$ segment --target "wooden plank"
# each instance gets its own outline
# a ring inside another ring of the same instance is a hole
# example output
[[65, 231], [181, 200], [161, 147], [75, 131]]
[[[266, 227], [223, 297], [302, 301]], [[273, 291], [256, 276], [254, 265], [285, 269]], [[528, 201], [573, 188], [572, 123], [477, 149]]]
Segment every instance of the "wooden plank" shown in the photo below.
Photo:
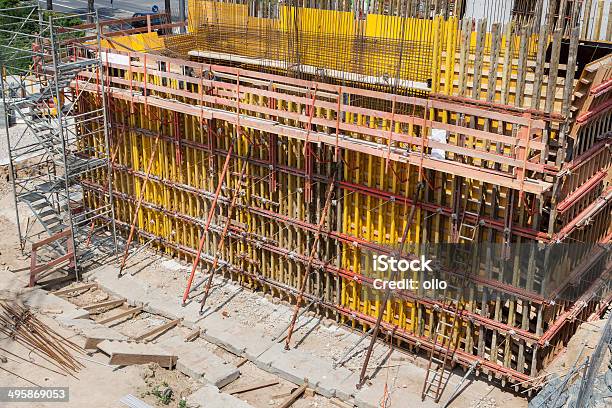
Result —
[[79, 290], [89, 289], [93, 287], [97, 287], [99, 285], [98, 284], [94, 282], [95, 283], [90, 283], [77, 286], [69, 288], [62, 289], [51, 293], [57, 296], [68, 294], [75, 291], [81, 291]]
[[273, 394], [271, 397], [271, 399], [278, 399], [287, 397], [291, 395], [292, 391], [291, 390], [289, 391], [278, 394]]
[[476, 52], [474, 66], [474, 77], [472, 89], [472, 99], [480, 99], [481, 89], [481, 84], [483, 61], [484, 50], [486, 34], [487, 34], [487, 21], [485, 17], [479, 21], [478, 26], [478, 30], [476, 44]]
[[127, 300], [124, 298], [120, 298], [122, 299], [119, 299], [104, 301], [87, 305], [82, 307], [82, 309], [86, 310], [91, 311], [102, 308], [113, 308], [121, 305]]
[[135, 337], [134, 340], [139, 341], [146, 340], [144, 341], [149, 341], [151, 337], [156, 337], [164, 333], [174, 327], [180, 323], [181, 319], [176, 319], [161, 325], [153, 328]]
[[553, 39], [551, 59], [549, 72], [547, 86], [545, 109], [545, 112], [551, 112], [554, 108], [554, 98], [556, 87], [556, 79], [558, 75], [560, 53], [562, 34], [562, 29], [558, 28], [553, 35]]
[[540, 29], [536, 59], [535, 78], [531, 99], [531, 109], [539, 109], [541, 98], [542, 85], [544, 73], [544, 68], [543, 63], [548, 43], [548, 33], [547, 29], [548, 25], [543, 24]]
[[234, 395], [234, 394], [238, 394], [256, 390], [268, 387], [279, 384], [279, 380], [269, 380], [271, 381], [267, 381], [260, 383], [254, 384], [242, 386], [243, 387], [238, 387], [232, 390], [224, 390], [224, 392]]
[[468, 58], [470, 41], [470, 37], [472, 29], [472, 19], [466, 17], [463, 21], [463, 26], [461, 31], [460, 52], [459, 75], [459, 95], [464, 96], [466, 91], [467, 85], [467, 78]]
[[584, 16], [582, 20], [583, 22], [581, 33], [580, 37], [584, 39], [588, 39], [589, 30], [591, 21], [590, 16], [592, 8], [592, 0], [586, 0], [584, 4]]
[[201, 328], [197, 328], [193, 330], [184, 338], [185, 343], [186, 342], [190, 342], [196, 339], [200, 336], [201, 332]]
[[122, 341], [114, 341], [104, 340], [97, 345], [98, 349], [110, 356], [109, 364], [120, 366], [153, 363], [157, 363], [162, 367], [171, 368], [176, 364], [177, 356], [155, 345], [151, 344], [138, 343]]
[[515, 106], [522, 107], [523, 103], [524, 94], [525, 88], [525, 81], [527, 69], [526, 63], [527, 61], [527, 53], [529, 45], [530, 30], [527, 28], [522, 28], [520, 36], [519, 57], [517, 68], [517, 75], [515, 97]]
[[601, 35], [601, 30], [603, 17], [604, 7], [605, 5], [604, 0], [600, 0], [598, 1], [597, 10], [595, 16], [595, 23], [594, 30], [592, 35], [592, 39], [595, 40], [599, 40]]
[[293, 392], [278, 408], [289, 408], [305, 391], [308, 386], [308, 382], [306, 381], [302, 385]]
[[142, 307], [136, 307], [129, 309], [119, 313], [113, 316], [108, 317], [100, 321], [97, 322], [100, 324], [106, 324], [114, 321], [121, 318], [131, 315], [135, 315], [141, 312], [142, 311]]
[[[505, 41], [504, 55], [503, 62], [502, 74], [501, 95], [501, 104], [507, 104], [509, 95], [510, 87], [509, 85], [511, 77], [512, 69], [512, 55], [513, 51], [512, 49], [513, 41]], [[512, 25], [513, 24], [509, 23], [506, 25], [505, 36], [506, 39], [510, 38], [513, 34]]]
[[571, 94], [574, 88], [574, 78], [576, 70], [577, 62], [576, 60], [577, 56], [579, 37], [579, 27], [575, 27], [571, 32], [570, 37], [570, 42], [567, 65], [565, 82], [562, 105], [562, 113], [565, 115], [569, 114], [569, 109], [572, 97]]
[[495, 100], [497, 77], [498, 75], [499, 57], [501, 45], [500, 27], [499, 23], [495, 23], [492, 27], [491, 32], [492, 39], [491, 40], [491, 59], [489, 68], [488, 79], [488, 93], [487, 100], [490, 102], [494, 102]]

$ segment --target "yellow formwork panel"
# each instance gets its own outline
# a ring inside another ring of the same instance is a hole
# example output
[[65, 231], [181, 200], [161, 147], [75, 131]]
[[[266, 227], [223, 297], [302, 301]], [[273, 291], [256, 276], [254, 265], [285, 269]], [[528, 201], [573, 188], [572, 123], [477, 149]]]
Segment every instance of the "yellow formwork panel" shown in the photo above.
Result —
[[246, 4], [227, 3], [203, 0], [189, 1], [189, 18], [188, 22], [190, 30], [203, 24], [221, 24], [226, 25], [245, 24], [248, 20], [248, 8]]
[[[377, 14], [368, 14], [366, 18], [365, 27], [365, 32], [366, 36], [377, 38], [381, 38], [402, 39], [409, 42], [419, 41], [429, 41], [433, 25], [435, 20], [389, 16]], [[448, 20], [449, 22], [457, 20], [453, 17]]]
[[284, 31], [292, 31], [296, 29], [296, 17], [297, 19], [297, 29], [306, 32], [312, 32], [320, 34], [330, 34], [342, 36], [352, 35], [356, 34], [357, 26], [354, 13], [331, 10], [324, 10], [320, 9], [284, 6], [280, 6], [279, 11], [279, 28]]
[[156, 50], [160, 50], [165, 48], [164, 38], [158, 36], [157, 32], [153, 32], [149, 33], [135, 34], [123, 36], [116, 36], [112, 38], [112, 42], [106, 39], [101, 39], [101, 45], [103, 48], [114, 49], [122, 51], [135, 51], [139, 52]]
[[[202, 228], [201, 223], [210, 210], [210, 196], [217, 186], [217, 177], [236, 129], [235, 122], [221, 121], [212, 123], [216, 151], [212, 155], [208, 149], [207, 125], [197, 117], [141, 104], [112, 100], [112, 123], [127, 124], [128, 129], [114, 130], [118, 164], [127, 168], [115, 170], [116, 189], [133, 200], [117, 199], [117, 218], [129, 226], [135, 206], [134, 201], [143, 191], [147, 165], [152, 156], [151, 176], [144, 194], [144, 203], [138, 213], [137, 227], [165, 240], [175, 246], [154, 242], [153, 246], [175, 256], [185, 256], [178, 248], [196, 248]], [[423, 179], [417, 166], [396, 162], [387, 163], [383, 153], [381, 158], [352, 151], [343, 151], [343, 181], [382, 191], [381, 197], [343, 189], [337, 198], [341, 205], [342, 233], [380, 245], [396, 247], [408, 220], [410, 206], [389, 197], [412, 198], [417, 186]], [[290, 167], [295, 173], [278, 172], [276, 188], [270, 188], [268, 165], [270, 135], [243, 127], [234, 148], [237, 155], [251, 157], [245, 180], [237, 180], [241, 161], [232, 157], [221, 195], [227, 200], [236, 189], [244, 189], [244, 202], [251, 203], [259, 201], [262, 209], [303, 222], [309, 217], [304, 195], [305, 184], [303, 174], [305, 167], [304, 142], [277, 136], [278, 165]], [[299, 287], [305, 273], [304, 264], [277, 249], [288, 250], [296, 254], [307, 254], [310, 235], [300, 227], [252, 213], [245, 207], [234, 212], [232, 227], [235, 234], [255, 234], [266, 238], [274, 249], [263, 249], [233, 235], [219, 256], [232, 265], [230, 271], [236, 279], [251, 287], [257, 285], [244, 271], [280, 282], [294, 288]], [[394, 298], [388, 305], [383, 319], [407, 332], [430, 336], [438, 314], [422, 302]], [[420, 244], [427, 241], [450, 242], [451, 219], [418, 207], [407, 237], [407, 251], [418, 253]], [[336, 303], [358, 313], [376, 317], [381, 301], [381, 292], [372, 290], [353, 279], [338, 278], [340, 297]], [[341, 243], [339, 267], [343, 270], [371, 278], [383, 276], [373, 274], [368, 265], [368, 254], [357, 245]], [[430, 170], [425, 181], [440, 204], [447, 208], [452, 206], [454, 176]], [[364, 126], [414, 135], [413, 127], [347, 112], [350, 121]], [[217, 232], [208, 232], [204, 253], [213, 257], [227, 206], [221, 204], [213, 222]], [[131, 79], [178, 89], [183, 85], [158, 75], [133, 73]], [[471, 179], [464, 189], [465, 196], [478, 197], [484, 190], [489, 198], [493, 187]], [[455, 40], [443, 35], [442, 21], [434, 22], [439, 49], [434, 52], [437, 62], [444, 61], [443, 45]], [[265, 97], [243, 93], [240, 101], [267, 106], [270, 102]], [[292, 112], [305, 112], [305, 105], [279, 100], [280, 109]], [[507, 191], [500, 188], [498, 218], [504, 217], [507, 206]], [[461, 322], [454, 335], [466, 340], [469, 322]], [[444, 122], [455, 122], [444, 112], [429, 112], [431, 117], [439, 117]], [[331, 113], [320, 107], [314, 114], [318, 117], [334, 118]], [[486, 149], [481, 140], [470, 140], [479, 149]], [[487, 215], [492, 216], [493, 206], [489, 203], [484, 210]], [[155, 133], [165, 135], [155, 148]], [[501, 243], [501, 234], [497, 233], [491, 240]], [[350, 134], [370, 141], [376, 138]], [[124, 72], [124, 78], [130, 79], [130, 72]], [[472, 333], [472, 343], [478, 334]]]

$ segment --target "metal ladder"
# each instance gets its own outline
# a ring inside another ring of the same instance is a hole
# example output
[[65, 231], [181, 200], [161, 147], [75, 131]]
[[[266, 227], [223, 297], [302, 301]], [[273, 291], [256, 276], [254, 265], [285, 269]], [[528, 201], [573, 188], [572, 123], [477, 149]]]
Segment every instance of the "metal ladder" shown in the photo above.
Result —
[[[466, 203], [462, 215], [458, 232], [458, 243], [470, 243], [475, 239], [477, 230], [482, 223], [481, 217], [483, 208], [484, 208], [485, 196], [482, 191], [482, 187], [475, 187], [474, 187], [470, 181], [468, 191], [476, 188], [480, 191], [480, 199], [469, 197], [466, 198]], [[476, 207], [476, 211], [471, 211], [467, 209], [470, 203]], [[466, 214], [475, 220], [466, 220]]]
[[[484, 208], [485, 198], [484, 194], [481, 194], [479, 199], [468, 197], [459, 221], [459, 227], [456, 231], [454, 251], [452, 260], [456, 269], [459, 269], [465, 273], [469, 273], [471, 270], [473, 255], [473, 249], [472, 245], [477, 238], [478, 230], [485, 223], [481, 218], [482, 212]], [[467, 209], [470, 203], [474, 204], [477, 210], [473, 211]], [[470, 182], [470, 189], [474, 188]]]
[[[481, 217], [485, 201], [485, 195], [481, 193], [479, 199], [467, 197], [460, 217], [456, 221], [459, 226], [455, 231], [454, 238], [455, 245], [452, 249], [452, 269], [458, 269], [465, 275], [466, 279], [461, 279], [461, 288], [449, 284], [448, 288], [455, 291], [456, 299], [450, 298], [443, 307], [435, 306], [439, 315], [435, 330], [433, 342], [422, 391], [422, 400], [429, 397], [438, 403], [451, 375], [451, 371], [448, 367], [453, 358], [459, 344], [459, 334], [461, 318], [462, 297], [467, 279], [472, 270], [473, 250], [473, 243], [477, 239], [479, 227], [483, 224]], [[474, 188], [469, 181], [467, 190], [468, 194]], [[475, 212], [469, 209], [470, 202], [476, 207]], [[466, 186], [465, 182], [462, 186]], [[448, 322], [452, 319], [452, 323]]]
[[[451, 361], [457, 348], [459, 337], [454, 335], [458, 328], [458, 323], [460, 319], [459, 308], [459, 300], [456, 300], [454, 311], [444, 308], [439, 309], [440, 316], [439, 316], [434, 335], [434, 340], [427, 368], [421, 396], [423, 402], [428, 397], [433, 399], [437, 403], [441, 398], [443, 391], [451, 376], [451, 371], [449, 367]], [[449, 317], [452, 318], [452, 323], [448, 323]]]

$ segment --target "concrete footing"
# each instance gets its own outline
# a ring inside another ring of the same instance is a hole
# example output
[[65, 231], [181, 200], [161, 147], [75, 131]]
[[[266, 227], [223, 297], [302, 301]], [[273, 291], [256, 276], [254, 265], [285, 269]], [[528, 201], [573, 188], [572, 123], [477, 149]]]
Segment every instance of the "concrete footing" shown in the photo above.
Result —
[[237, 379], [240, 374], [238, 368], [231, 364], [226, 363], [225, 361], [212, 353], [193, 343], [185, 343], [183, 339], [177, 336], [173, 336], [160, 342], [159, 346], [178, 356], [176, 367], [177, 370], [190, 377], [221, 388]]

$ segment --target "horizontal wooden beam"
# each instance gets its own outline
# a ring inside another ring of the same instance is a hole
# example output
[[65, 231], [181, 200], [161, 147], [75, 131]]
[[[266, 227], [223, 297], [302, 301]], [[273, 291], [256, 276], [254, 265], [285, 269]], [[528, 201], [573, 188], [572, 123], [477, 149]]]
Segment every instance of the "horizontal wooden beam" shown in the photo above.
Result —
[[232, 395], [239, 394], [260, 389], [268, 387], [279, 384], [279, 380], [272, 380], [259, 383], [247, 385], [239, 387], [229, 390], [224, 390], [224, 392]]
[[92, 283], [88, 283], [68, 288], [61, 289], [51, 293], [57, 296], [59, 296], [67, 294], [76, 291], [93, 288], [98, 286], [98, 283], [94, 282]]
[[156, 337], [162, 334], [176, 326], [180, 323], [182, 319], [176, 319], [146, 331], [138, 336], [134, 337], [134, 340], [139, 341], [143, 341], [143, 340], [147, 341], [151, 340], [152, 337]]
[[[528, 109], [514, 108], [512, 112], [508, 112], [508, 106], [490, 102], [486, 107], [468, 106], [458, 103], [452, 103], [447, 101], [408, 96], [396, 95], [367, 89], [348, 87], [341, 87], [344, 93], [390, 101], [394, 99], [398, 103], [402, 103], [435, 109], [447, 109], [449, 102], [457, 112], [469, 115], [512, 123], [520, 125], [529, 126], [533, 129], [545, 129], [545, 122], [540, 119], [531, 119], [524, 117], [522, 113], [530, 113]], [[141, 52], [135, 53], [116, 50], [108, 50], [114, 53], [125, 55], [142, 61], [146, 58], [149, 63], [163, 62], [180, 66], [190, 67], [205, 72], [215, 73], [220, 72], [242, 77], [249, 77], [268, 81], [314, 89], [316, 84], [317, 90], [338, 93], [339, 86], [331, 84], [306, 80], [285, 76], [221, 65], [202, 63]]]
[[118, 299], [105, 301], [91, 304], [81, 307], [86, 310], [91, 311], [102, 308], [113, 308], [121, 305], [125, 303], [126, 299], [122, 298], [123, 299]]
[[288, 408], [299, 398], [300, 398], [305, 391], [308, 386], [308, 383], [306, 379], [303, 384], [292, 393], [278, 408]]
[[186, 342], [190, 342], [196, 339], [200, 336], [201, 332], [201, 328], [197, 328], [193, 330], [184, 338], [185, 343]]
[[[345, 149], [368, 154], [378, 157], [387, 157], [392, 161], [406, 163], [440, 171], [457, 176], [485, 180], [489, 183], [540, 195], [552, 188], [552, 183], [528, 179], [523, 182], [515, 176], [499, 171], [491, 170], [453, 161], [436, 159], [418, 152], [413, 152], [398, 148], [389, 148], [386, 143], [379, 143], [363, 140], [345, 135], [341, 135], [337, 138], [332, 134], [311, 131], [301, 128], [285, 125], [274, 121], [241, 114], [240, 119], [240, 126], [304, 141], [307, 137], [311, 143], [323, 143], [330, 146], [336, 146]], [[183, 113], [206, 119], [216, 119], [232, 123], [236, 121], [236, 113], [202, 106], [194, 106], [179, 102], [151, 96], [135, 95], [124, 89], [112, 88], [107, 91], [116, 98]], [[85, 81], [79, 81], [79, 88], [84, 91], [97, 92], [97, 86]]]
[[131, 315], [134, 316], [138, 314], [142, 311], [143, 307], [134, 307], [129, 309], [112, 316], [108, 317], [97, 322], [97, 323], [102, 324], [106, 324], [114, 321]]

